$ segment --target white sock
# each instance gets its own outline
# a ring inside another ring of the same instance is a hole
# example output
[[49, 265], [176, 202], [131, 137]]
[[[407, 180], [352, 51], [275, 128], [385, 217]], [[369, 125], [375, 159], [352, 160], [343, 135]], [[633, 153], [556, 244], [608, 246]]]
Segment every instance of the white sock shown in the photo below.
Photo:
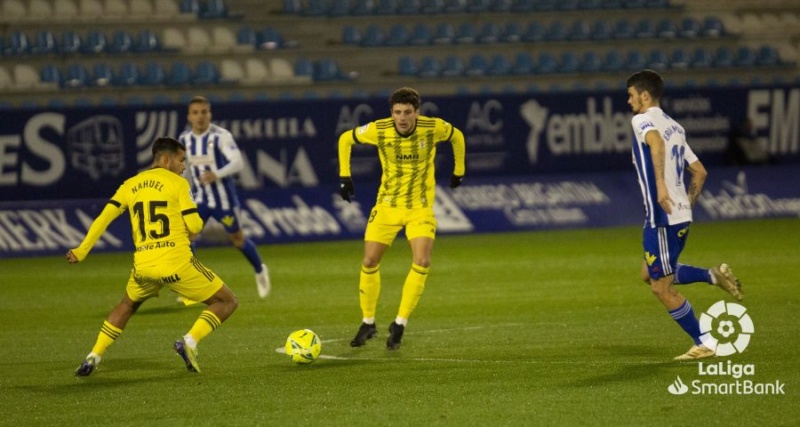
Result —
[[397, 316], [395, 320], [395, 323], [399, 325], [406, 326], [407, 324], [408, 319]]
[[375, 323], [375, 318], [373, 317], [369, 317], [371, 318], [362, 318], [362, 321], [363, 323], [371, 325]]
[[190, 348], [195, 349], [197, 345], [196, 341], [195, 340], [191, 335], [187, 333], [184, 337], [183, 336], [185, 342]]

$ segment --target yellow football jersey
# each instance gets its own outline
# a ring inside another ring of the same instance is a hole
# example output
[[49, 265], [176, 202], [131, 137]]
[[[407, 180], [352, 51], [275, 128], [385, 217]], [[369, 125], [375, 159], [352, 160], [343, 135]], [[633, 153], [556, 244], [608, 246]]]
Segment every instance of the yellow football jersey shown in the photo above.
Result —
[[436, 145], [441, 142], [450, 142], [453, 147], [455, 164], [453, 174], [463, 176], [465, 149], [463, 134], [449, 123], [439, 118], [418, 116], [415, 130], [406, 137], [398, 133], [391, 118], [377, 120], [342, 134], [339, 141], [340, 176], [350, 176], [350, 157], [352, 144], [366, 144], [376, 146], [382, 166], [382, 176], [377, 198], [377, 204], [409, 209], [413, 209], [433, 206], [435, 195], [435, 177], [434, 160], [436, 153]]
[[154, 168], [142, 172], [126, 180], [119, 188], [90, 228], [82, 244], [73, 251], [79, 260], [83, 259], [109, 224], [126, 210], [130, 215], [132, 234], [134, 245], [134, 265], [151, 265], [178, 260], [189, 260], [192, 256], [190, 245], [189, 232], [196, 233], [202, 230], [202, 221], [197, 213], [197, 207], [193, 201], [188, 181], [183, 177], [164, 168]]

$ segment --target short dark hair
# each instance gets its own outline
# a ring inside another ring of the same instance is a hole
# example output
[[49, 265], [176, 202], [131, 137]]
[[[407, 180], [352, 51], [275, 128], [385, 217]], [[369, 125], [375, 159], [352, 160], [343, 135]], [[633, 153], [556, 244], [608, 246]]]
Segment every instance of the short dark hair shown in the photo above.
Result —
[[649, 69], [645, 69], [630, 76], [627, 81], [627, 88], [634, 87], [637, 92], [641, 93], [647, 91], [653, 99], [658, 100], [663, 96], [664, 90], [664, 82], [661, 76], [655, 71]]
[[421, 103], [421, 99], [419, 93], [415, 89], [408, 87], [403, 87], [398, 89], [390, 96], [389, 101], [390, 108], [397, 104], [409, 104], [413, 106], [415, 110], [419, 109]]
[[153, 159], [157, 159], [159, 157], [164, 154], [176, 154], [180, 151], [186, 151], [184, 144], [173, 138], [169, 137], [158, 137], [154, 142], [152, 147], [152, 151]]
[[190, 106], [193, 104], [202, 103], [200, 104], [205, 104], [209, 106], [210, 109], [211, 105], [207, 98], [206, 98], [202, 96], [195, 96], [193, 97], [192, 97], [188, 105]]

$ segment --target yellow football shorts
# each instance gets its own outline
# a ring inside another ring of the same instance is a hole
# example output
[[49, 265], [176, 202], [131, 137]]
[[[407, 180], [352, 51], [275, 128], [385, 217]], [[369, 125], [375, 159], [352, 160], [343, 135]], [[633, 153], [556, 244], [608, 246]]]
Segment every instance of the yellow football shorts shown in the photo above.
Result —
[[420, 237], [428, 237], [435, 240], [437, 223], [432, 208], [420, 208], [416, 209], [394, 208], [383, 205], [376, 205], [372, 210], [365, 231], [365, 240], [391, 245], [401, 228], [405, 228], [406, 239], [410, 240]]
[[209, 269], [201, 264], [194, 256], [182, 263], [166, 263], [148, 266], [135, 266], [132, 271], [125, 290], [132, 301], [141, 301], [158, 295], [162, 287], [167, 286], [185, 299], [202, 302], [209, 298], [222, 288], [224, 282], [214, 273]]

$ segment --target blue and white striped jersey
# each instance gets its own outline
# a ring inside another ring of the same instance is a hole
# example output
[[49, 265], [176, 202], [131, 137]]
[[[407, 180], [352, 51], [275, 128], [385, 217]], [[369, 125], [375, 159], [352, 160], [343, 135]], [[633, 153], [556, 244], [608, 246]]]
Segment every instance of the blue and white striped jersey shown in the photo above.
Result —
[[[192, 185], [195, 203], [205, 205], [212, 209], [218, 209], [229, 210], [239, 206], [233, 175], [241, 170], [243, 166], [242, 156], [230, 132], [212, 123], [203, 134], [198, 135], [193, 133], [191, 129], [184, 132], [179, 136], [179, 140], [186, 146], [187, 175]], [[214, 182], [209, 184], [201, 184], [199, 178], [204, 171], [211, 171], [215, 173], [218, 179]]]
[[[631, 121], [635, 137], [633, 142], [632, 155], [643, 197], [646, 216], [644, 226], [649, 228], [678, 224], [692, 221], [692, 216], [691, 206], [684, 183], [683, 174], [686, 165], [694, 162], [699, 159], [687, 144], [684, 128], [669, 116], [659, 107], [651, 107], [645, 112], [634, 116]], [[650, 147], [645, 143], [645, 135], [651, 131], [658, 131], [665, 144], [665, 183], [673, 203], [671, 214], [667, 214], [659, 204]]]

